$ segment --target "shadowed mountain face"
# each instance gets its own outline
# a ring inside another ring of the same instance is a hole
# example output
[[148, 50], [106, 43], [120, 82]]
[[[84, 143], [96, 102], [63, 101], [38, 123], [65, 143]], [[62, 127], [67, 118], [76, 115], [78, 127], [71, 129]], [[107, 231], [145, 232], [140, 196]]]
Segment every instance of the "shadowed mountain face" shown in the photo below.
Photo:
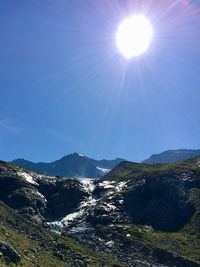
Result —
[[[80, 264], [71, 266], [139, 266], [160, 266], [195, 267], [200, 266], [200, 258], [199, 254], [200, 242], [200, 157], [178, 164], [142, 164], [123, 161], [100, 180], [84, 179], [76, 179], [43, 175], [17, 167], [11, 165], [5, 162], [0, 162], [0, 199], [4, 204], [0, 208], [1, 212], [0, 217], [4, 224], [3, 229], [0, 224], [0, 236], [3, 241], [8, 241], [6, 235], [1, 235], [6, 228], [12, 238], [11, 244], [17, 244], [13, 248], [21, 257], [22, 262], [28, 261], [25, 252], [28, 248], [22, 248], [27, 241], [22, 240], [19, 245], [17, 237], [13, 235], [13, 230], [25, 233], [22, 238], [26, 238], [37, 241], [51, 251], [52, 255], [62, 262], [70, 262], [70, 258], [80, 257]], [[61, 236], [73, 238], [76, 242], [76, 247], [73, 244], [74, 254], [67, 254], [71, 246], [66, 247], [57, 241]], [[92, 251], [96, 253], [103, 252], [102, 261], [98, 258], [98, 262], [90, 262], [90, 254], [77, 256], [77, 251]], [[49, 235], [43, 232], [45, 228]], [[105, 263], [105, 257], [110, 260]], [[66, 266], [61, 264], [56, 266]], [[23, 225], [24, 230], [20, 229]], [[113, 259], [117, 260], [115, 264]], [[22, 266], [31, 266], [27, 264]]]
[[189, 160], [181, 164], [142, 164], [127, 162], [122, 162], [102, 179], [111, 181], [114, 180], [126, 182], [129, 186], [129, 190], [124, 191], [124, 207], [126, 212], [135, 224], [140, 224], [151, 225], [155, 230], [168, 231], [176, 231], [180, 229], [188, 222], [195, 212], [195, 206], [190, 202], [191, 192], [191, 188], [200, 188], [200, 167], [199, 163], [194, 164], [195, 160]]
[[174, 174], [164, 175], [158, 175], [151, 178], [147, 178], [142, 184], [135, 187], [124, 194], [124, 201], [125, 209], [135, 223], [138, 224], [151, 225], [155, 230], [172, 231], [176, 231], [182, 228], [190, 219], [195, 212], [195, 208], [189, 200], [189, 193], [186, 187], [180, 181], [178, 177]]
[[20, 167], [47, 175], [60, 176], [78, 177], [99, 178], [103, 176], [117, 165], [123, 160], [119, 158], [114, 160], [97, 160], [91, 159], [81, 154], [75, 153], [66, 156], [58, 160], [51, 163], [45, 163], [41, 162], [39, 163], [35, 163], [22, 159], [17, 159], [12, 161], [12, 165], [13, 164]]
[[143, 161], [143, 163], [147, 163], [151, 164], [156, 163], [173, 163], [180, 162], [186, 160], [190, 158], [193, 158], [200, 155], [200, 150], [182, 149], [179, 149], [175, 150], [170, 150], [163, 152], [159, 154], [155, 154], [153, 155], [149, 158]]

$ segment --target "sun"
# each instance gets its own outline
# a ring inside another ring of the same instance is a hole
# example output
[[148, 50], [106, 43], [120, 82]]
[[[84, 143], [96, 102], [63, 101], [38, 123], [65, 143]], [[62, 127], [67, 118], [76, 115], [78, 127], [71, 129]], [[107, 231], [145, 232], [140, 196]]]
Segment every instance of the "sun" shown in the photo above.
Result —
[[153, 35], [153, 27], [149, 19], [144, 15], [134, 15], [124, 19], [120, 24], [117, 31], [116, 36], [116, 43], [119, 50], [126, 59], [130, 59], [134, 57], [136, 57], [144, 53], [149, 47], [151, 43]]

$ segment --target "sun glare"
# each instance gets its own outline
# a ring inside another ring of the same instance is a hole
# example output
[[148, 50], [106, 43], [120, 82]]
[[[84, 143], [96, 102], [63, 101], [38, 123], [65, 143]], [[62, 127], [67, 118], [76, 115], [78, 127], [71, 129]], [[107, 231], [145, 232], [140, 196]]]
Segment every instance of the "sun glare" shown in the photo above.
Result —
[[122, 21], [119, 26], [116, 35], [116, 40], [117, 46], [118, 48], [125, 58], [130, 59], [134, 57], [136, 57], [144, 53], [148, 48], [152, 40], [153, 34], [153, 28], [151, 23], [149, 19], [144, 15], [134, 15], [132, 16], [127, 18]]

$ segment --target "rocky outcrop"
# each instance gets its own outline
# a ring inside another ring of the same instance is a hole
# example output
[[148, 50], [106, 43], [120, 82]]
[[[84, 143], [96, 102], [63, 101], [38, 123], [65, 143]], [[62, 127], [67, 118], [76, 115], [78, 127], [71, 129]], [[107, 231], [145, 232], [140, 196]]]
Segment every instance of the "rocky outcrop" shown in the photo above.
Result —
[[80, 184], [77, 180], [63, 178], [56, 181], [56, 186], [54, 192], [51, 194], [46, 194], [44, 191], [45, 196], [47, 200], [47, 210], [45, 216], [47, 218], [52, 220], [55, 219], [61, 218], [74, 211], [74, 209], [78, 207], [81, 202], [82, 201], [88, 196], [87, 192], [84, 191]]
[[168, 231], [176, 231], [180, 229], [190, 220], [193, 215], [195, 211], [194, 205], [190, 202], [189, 197], [190, 197], [189, 192], [180, 179], [172, 174], [169, 175], [165, 174], [165, 176], [154, 176], [153, 178], [147, 179], [141, 184], [137, 186], [134, 185], [133, 188], [124, 193], [124, 206], [126, 211], [132, 219], [133, 222], [137, 224], [151, 225], [155, 230]]
[[16, 264], [20, 263], [21, 259], [20, 255], [18, 254], [14, 248], [5, 242], [1, 241], [0, 242], [0, 258], [2, 258], [11, 263], [15, 263]]
[[168, 252], [162, 249], [156, 248], [150, 252], [154, 260], [158, 261], [157, 262], [166, 266], [172, 266], [189, 267], [199, 267], [200, 265], [196, 263], [184, 258], [174, 254], [172, 252]]
[[73, 211], [88, 194], [83, 188], [81, 184], [75, 179], [67, 178], [49, 177], [31, 172], [26, 172], [8, 166], [7, 163], [2, 163], [0, 167], [0, 188], [4, 188], [0, 192], [0, 201], [2, 201], [10, 207], [14, 209], [19, 213], [36, 222], [42, 222], [45, 220], [54, 220], [62, 218]]

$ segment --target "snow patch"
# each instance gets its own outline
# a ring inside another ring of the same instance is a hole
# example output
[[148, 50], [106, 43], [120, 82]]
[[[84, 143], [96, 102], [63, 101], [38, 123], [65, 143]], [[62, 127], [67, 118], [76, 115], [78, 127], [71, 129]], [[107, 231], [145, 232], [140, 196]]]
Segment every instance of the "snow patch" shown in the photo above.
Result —
[[104, 174], [106, 174], [112, 170], [110, 169], [98, 167], [95, 167], [99, 170]]
[[17, 174], [21, 177], [22, 177], [28, 182], [35, 185], [37, 185], [39, 184], [35, 181], [34, 180], [32, 176], [24, 172], [17, 172]]
[[83, 157], [85, 157], [85, 155], [79, 153], [78, 156]]

